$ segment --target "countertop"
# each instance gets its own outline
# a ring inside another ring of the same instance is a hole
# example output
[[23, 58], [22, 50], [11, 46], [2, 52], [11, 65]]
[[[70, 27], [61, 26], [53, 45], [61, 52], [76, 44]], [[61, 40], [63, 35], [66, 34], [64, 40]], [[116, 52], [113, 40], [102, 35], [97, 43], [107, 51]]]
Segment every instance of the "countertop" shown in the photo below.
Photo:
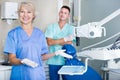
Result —
[[0, 71], [3, 70], [9, 70], [13, 67], [11, 66], [10, 66], [0, 65]]

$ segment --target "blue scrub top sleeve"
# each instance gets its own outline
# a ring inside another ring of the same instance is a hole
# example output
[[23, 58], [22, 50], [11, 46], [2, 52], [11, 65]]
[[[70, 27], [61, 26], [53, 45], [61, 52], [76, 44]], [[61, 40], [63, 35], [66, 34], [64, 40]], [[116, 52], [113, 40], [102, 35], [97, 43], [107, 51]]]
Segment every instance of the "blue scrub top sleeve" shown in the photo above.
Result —
[[42, 54], [44, 54], [48, 53], [48, 47], [46, 39], [44, 35], [43, 34], [42, 43], [42, 52], [41, 50]]
[[12, 53], [16, 53], [16, 47], [15, 43], [14, 38], [9, 32], [8, 34], [5, 45], [4, 49], [4, 53], [7, 54]]

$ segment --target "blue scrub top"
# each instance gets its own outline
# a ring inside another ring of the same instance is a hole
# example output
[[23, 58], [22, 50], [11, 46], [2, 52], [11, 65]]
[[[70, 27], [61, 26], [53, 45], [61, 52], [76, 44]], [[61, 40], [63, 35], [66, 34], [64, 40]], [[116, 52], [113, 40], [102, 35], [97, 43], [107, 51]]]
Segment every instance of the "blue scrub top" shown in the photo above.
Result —
[[23, 64], [19, 65], [14, 65], [12, 66], [11, 79], [9, 80], [46, 80], [45, 73], [42, 60], [42, 54], [44, 54], [48, 53], [48, 47], [46, 41], [46, 39], [43, 32], [37, 28], [34, 27], [33, 31], [31, 35], [32, 36], [28, 36], [26, 32], [22, 29], [23, 28], [19, 26], [9, 32], [7, 37], [6, 42], [4, 49], [4, 53], [8, 54], [11, 53], [15, 54], [17, 58], [21, 60], [25, 58], [27, 58], [39, 64], [39, 66], [35, 68], [33, 68], [29, 66]]
[[[47, 38], [58, 39], [64, 38], [66, 36], [72, 35], [74, 32], [74, 27], [71, 25], [66, 23], [62, 29], [61, 30], [58, 23], [54, 23], [54, 24], [49, 25], [46, 30], [45, 35]], [[64, 65], [65, 63], [64, 57], [57, 55], [59, 56], [55, 56], [47, 60], [47, 64], [56, 65]], [[49, 46], [50, 53], [52, 53], [58, 50], [61, 50], [62, 48], [62, 46], [60, 45], [51, 45], [53, 46]]]

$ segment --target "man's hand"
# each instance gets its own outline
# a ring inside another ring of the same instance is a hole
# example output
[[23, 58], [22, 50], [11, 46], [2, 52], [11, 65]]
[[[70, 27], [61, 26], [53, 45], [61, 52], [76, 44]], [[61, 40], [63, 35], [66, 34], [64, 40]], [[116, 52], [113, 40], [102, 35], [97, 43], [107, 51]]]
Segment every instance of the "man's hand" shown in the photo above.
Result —
[[65, 50], [59, 50], [55, 52], [55, 55], [59, 55], [67, 58], [74, 58], [70, 55], [65, 53]]
[[64, 41], [67, 42], [68, 41], [72, 41], [75, 37], [73, 35], [69, 35], [69, 36], [64, 37]]

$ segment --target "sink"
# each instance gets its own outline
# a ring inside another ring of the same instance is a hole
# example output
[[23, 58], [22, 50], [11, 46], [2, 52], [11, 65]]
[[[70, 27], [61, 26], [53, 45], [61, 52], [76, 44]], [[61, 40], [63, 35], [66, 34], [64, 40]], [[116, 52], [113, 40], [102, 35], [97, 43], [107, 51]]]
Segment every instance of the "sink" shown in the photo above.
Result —
[[3, 62], [3, 63], [0, 64], [6, 66], [11, 66], [11, 64], [7, 62]]

